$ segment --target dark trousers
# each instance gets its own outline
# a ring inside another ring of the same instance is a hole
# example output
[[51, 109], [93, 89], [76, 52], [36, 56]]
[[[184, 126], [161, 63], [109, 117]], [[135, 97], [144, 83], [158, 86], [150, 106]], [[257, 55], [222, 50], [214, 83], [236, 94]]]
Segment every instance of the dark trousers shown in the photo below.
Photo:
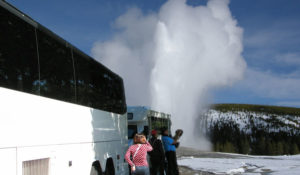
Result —
[[167, 175], [179, 175], [179, 172], [177, 163], [176, 152], [174, 151], [167, 151], [166, 153], [167, 163], [168, 161], [167, 166], [168, 166], [167, 171]]
[[131, 175], [131, 167], [132, 166], [128, 165], [129, 171], [129, 175]]
[[153, 175], [159, 175], [157, 174], [161, 175], [164, 175], [164, 163], [160, 163], [160, 161], [155, 161], [151, 160], [150, 174]]

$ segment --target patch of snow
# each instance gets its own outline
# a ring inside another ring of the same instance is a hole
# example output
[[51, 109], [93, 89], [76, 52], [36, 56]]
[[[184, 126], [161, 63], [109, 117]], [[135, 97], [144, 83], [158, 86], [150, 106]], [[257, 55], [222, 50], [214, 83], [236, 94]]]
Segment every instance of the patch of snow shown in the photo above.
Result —
[[243, 168], [239, 168], [235, 169], [232, 169], [226, 172], [226, 174], [236, 174], [245, 172], [245, 169]]
[[290, 156], [251, 156], [243, 155], [243, 158], [239, 157], [235, 158], [191, 158], [193, 157], [186, 158], [184, 157], [178, 160], [178, 164], [189, 167], [195, 170], [198, 170], [210, 172], [217, 174], [245, 174], [243, 175], [250, 174], [254, 174], [267, 172], [268, 174], [275, 175], [295, 175], [299, 174], [300, 170], [300, 155]]

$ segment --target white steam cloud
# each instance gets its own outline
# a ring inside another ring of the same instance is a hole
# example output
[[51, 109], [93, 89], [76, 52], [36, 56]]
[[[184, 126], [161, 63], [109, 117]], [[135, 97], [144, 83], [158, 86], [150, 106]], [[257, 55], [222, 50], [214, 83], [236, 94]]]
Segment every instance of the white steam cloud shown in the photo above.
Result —
[[206, 6], [200, 6], [194, 7], [187, 5], [185, 1], [181, 0], [170, 0], [161, 7], [158, 13], [153, 13], [144, 15], [140, 10], [135, 8], [131, 9], [125, 14], [118, 18], [115, 24], [119, 31], [112, 40], [104, 42], [99, 42], [95, 44], [92, 52], [94, 57], [122, 76], [124, 80], [128, 105], [149, 105], [154, 109], [172, 114], [172, 131], [181, 128], [185, 131], [181, 143], [186, 146], [191, 146], [206, 150], [210, 150], [210, 144], [201, 133], [199, 115], [206, 104], [211, 90], [225, 86], [229, 86], [236, 81], [241, 79], [246, 66], [241, 54], [243, 48], [242, 43], [242, 29], [237, 26], [237, 22], [232, 17], [228, 6], [229, 0], [209, 0]]

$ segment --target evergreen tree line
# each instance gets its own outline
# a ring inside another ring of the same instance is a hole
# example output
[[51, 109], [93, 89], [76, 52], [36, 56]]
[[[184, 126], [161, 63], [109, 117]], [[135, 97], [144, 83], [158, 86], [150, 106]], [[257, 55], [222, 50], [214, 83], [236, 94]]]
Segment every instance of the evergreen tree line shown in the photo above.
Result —
[[275, 106], [263, 105], [244, 104], [216, 104], [212, 106], [213, 109], [224, 112], [240, 111], [255, 112], [263, 113], [268, 114], [287, 115], [296, 116], [300, 116], [300, 108], [288, 107]]
[[299, 154], [300, 142], [300, 130], [291, 130], [272, 132], [262, 126], [257, 127], [252, 123], [249, 127], [251, 132], [247, 132], [239, 128], [239, 125], [234, 122], [235, 121], [219, 121], [214, 123], [208, 130], [208, 134], [214, 147], [214, 151], [223, 152], [239, 153], [243, 154], [262, 155], [287, 155]]

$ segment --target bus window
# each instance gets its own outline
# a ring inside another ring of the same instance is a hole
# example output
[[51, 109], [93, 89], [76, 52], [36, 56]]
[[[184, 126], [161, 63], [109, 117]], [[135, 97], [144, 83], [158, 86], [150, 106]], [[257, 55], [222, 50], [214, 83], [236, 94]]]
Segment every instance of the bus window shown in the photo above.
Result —
[[25, 22], [14, 15], [10, 13], [4, 8], [0, 8], [0, 86], [9, 88], [21, 91], [35, 94], [39, 94], [39, 87], [38, 82], [39, 78], [38, 69], [38, 63], [36, 43], [35, 36], [35, 31], [34, 27]]
[[40, 95], [61, 100], [71, 102], [75, 102], [75, 88], [74, 73], [72, 57], [71, 52], [71, 48], [66, 46], [66, 43], [61, 43], [56, 40], [50, 35], [43, 31], [38, 30], [37, 33], [38, 41], [38, 45], [40, 65]]
[[104, 96], [105, 92], [103, 87], [105, 83], [104, 83], [102, 78], [101, 75], [103, 72], [102, 68], [97, 67], [97, 65], [92, 59], [77, 52], [73, 52], [73, 55], [75, 63], [77, 91], [77, 102], [80, 104], [100, 109], [104, 109], [105, 104], [105, 100]]
[[75, 50], [73, 53], [75, 64], [76, 84], [77, 96], [77, 103], [99, 109], [118, 113], [122, 114], [126, 112], [126, 105], [124, 93], [123, 83], [121, 78], [111, 72], [106, 68], [91, 58], [82, 54]]
[[149, 134], [149, 127], [148, 126], [144, 126], [144, 128], [143, 133], [144, 133], [147, 138]]
[[137, 125], [128, 125], [128, 139], [133, 139], [135, 133], [136, 135], [137, 132]]
[[98, 109], [119, 114], [126, 114], [126, 104], [123, 81], [118, 75], [77, 49], [47, 29], [40, 25], [33, 26], [2, 7], [0, 10], [0, 86], [47, 97], [68, 102], [70, 102]]
[[156, 130], [160, 130], [162, 127], [160, 120], [160, 118], [154, 117], [149, 118], [151, 119], [151, 130], [155, 129]]
[[127, 118], [128, 120], [132, 120], [133, 118], [133, 113], [127, 113]]
[[153, 129], [157, 130], [161, 130], [163, 128], [169, 128], [169, 124], [170, 120], [169, 119], [154, 117], [153, 116], [150, 118], [151, 122], [151, 130]]

